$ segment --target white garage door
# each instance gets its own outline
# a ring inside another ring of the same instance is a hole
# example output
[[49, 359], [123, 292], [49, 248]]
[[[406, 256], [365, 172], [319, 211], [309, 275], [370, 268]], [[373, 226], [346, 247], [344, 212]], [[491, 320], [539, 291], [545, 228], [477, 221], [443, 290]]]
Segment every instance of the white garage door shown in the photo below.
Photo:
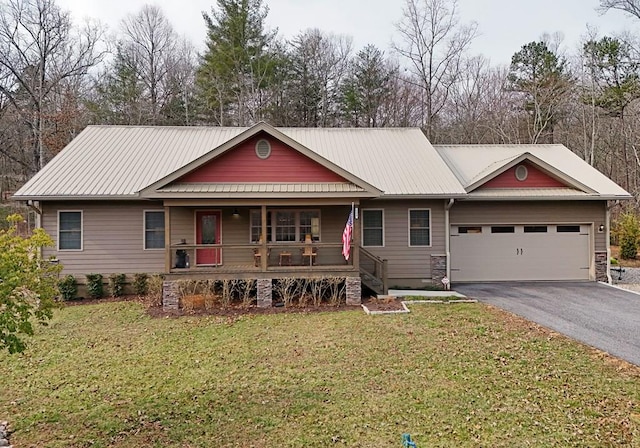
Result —
[[451, 281], [501, 281], [524, 280], [590, 280], [590, 225], [579, 225], [505, 225], [451, 226]]

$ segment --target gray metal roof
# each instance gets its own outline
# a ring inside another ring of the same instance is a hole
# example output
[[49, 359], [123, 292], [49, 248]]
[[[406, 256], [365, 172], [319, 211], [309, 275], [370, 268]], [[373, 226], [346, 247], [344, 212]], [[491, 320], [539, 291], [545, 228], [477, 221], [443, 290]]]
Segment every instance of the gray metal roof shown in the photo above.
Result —
[[[89, 126], [13, 196], [17, 199], [75, 198], [119, 198], [136, 197], [140, 191], [243, 133], [250, 128], [200, 127], [100, 126]], [[330, 162], [340, 167], [389, 195], [422, 195], [427, 196], [464, 195], [464, 189], [419, 129], [378, 128], [374, 129], [275, 128], [279, 131]]]
[[[442, 157], [464, 187], [471, 192], [470, 187], [477, 186], [504, 167], [518, 160], [527, 159], [534, 163], [538, 163], [571, 186], [579, 190], [576, 196], [609, 199], [622, 199], [631, 198], [630, 194], [563, 145], [555, 144], [539, 144], [535, 145], [436, 145], [435, 148]], [[567, 191], [563, 192], [556, 189], [543, 189], [547, 192], [537, 191], [523, 192], [511, 191], [515, 196], [532, 195], [538, 194], [544, 196], [572, 196]], [[473, 195], [497, 196], [509, 194], [509, 191], [500, 189], [495, 192], [473, 191]]]
[[[478, 185], [504, 167], [524, 156], [530, 157], [589, 197], [610, 198], [629, 198], [629, 194], [562, 145], [468, 145], [454, 146], [440, 145], [434, 148], [418, 128], [274, 128], [262, 122], [250, 128], [199, 127], [103, 126], [89, 126], [13, 196], [17, 199], [100, 199], [137, 198], [143, 189], [179, 193], [219, 194], [232, 193], [233, 188], [246, 194], [281, 193], [304, 193], [303, 187], [314, 193], [352, 193], [356, 197], [366, 189], [372, 194], [393, 197], [464, 197]], [[345, 184], [300, 184], [296, 186], [289, 184], [213, 184], [202, 185], [175, 184], [181, 171], [223, 151], [234, 142], [256, 130], [263, 130], [289, 142], [293, 147], [348, 178]], [[553, 192], [547, 191], [545, 195], [554, 196]]]
[[529, 188], [515, 189], [497, 188], [495, 189], [481, 189], [470, 192], [466, 199], [489, 199], [493, 200], [502, 199], [506, 200], [539, 199], [572, 199], [574, 200], [599, 198], [599, 195], [590, 194], [571, 188]]

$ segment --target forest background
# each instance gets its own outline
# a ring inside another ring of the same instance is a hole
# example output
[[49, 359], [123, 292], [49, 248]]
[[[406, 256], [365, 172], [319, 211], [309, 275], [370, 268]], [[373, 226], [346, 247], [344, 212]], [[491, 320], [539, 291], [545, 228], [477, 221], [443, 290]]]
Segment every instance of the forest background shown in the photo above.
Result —
[[[94, 19], [75, 24], [71, 15], [53, 0], [0, 0], [0, 191], [3, 200], [39, 170], [88, 124], [211, 126], [247, 126], [260, 121], [284, 127], [420, 127], [433, 144], [491, 144], [562, 143], [635, 196], [628, 206], [636, 210], [640, 193], [640, 44], [636, 36], [623, 30], [613, 35], [603, 35], [587, 27], [578, 51], [567, 51], [560, 33], [541, 36], [538, 41], [516, 43], [510, 65], [493, 66], [486, 57], [471, 53], [471, 45], [479, 34], [478, 23], [461, 21], [458, 0], [405, 0], [396, 28], [397, 38], [388, 52], [370, 44], [356, 49], [350, 36], [330, 34], [320, 29], [306, 29], [287, 40], [265, 26], [269, 6], [261, 0], [219, 0], [202, 15], [208, 29], [203, 52], [196, 51], [194, 43], [178, 35], [160, 6], [145, 5], [136, 13], [123, 16], [115, 35]], [[601, 13], [617, 10], [640, 22], [640, 0], [599, 0]]]

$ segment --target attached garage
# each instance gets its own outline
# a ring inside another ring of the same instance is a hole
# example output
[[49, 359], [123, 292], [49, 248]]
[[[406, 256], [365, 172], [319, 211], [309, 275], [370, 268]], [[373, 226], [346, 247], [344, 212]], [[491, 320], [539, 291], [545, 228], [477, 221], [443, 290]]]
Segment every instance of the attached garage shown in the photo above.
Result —
[[478, 225], [468, 224], [451, 226], [450, 238], [451, 246], [451, 282], [486, 281], [551, 280], [591, 280], [592, 224], [535, 224], [521, 225], [506, 224]]

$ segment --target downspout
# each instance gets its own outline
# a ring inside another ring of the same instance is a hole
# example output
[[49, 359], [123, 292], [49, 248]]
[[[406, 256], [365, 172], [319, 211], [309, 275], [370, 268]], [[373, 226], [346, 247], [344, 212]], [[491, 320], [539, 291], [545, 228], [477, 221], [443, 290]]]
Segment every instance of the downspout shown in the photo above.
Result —
[[605, 227], [606, 249], [606, 253], [607, 259], [606, 263], [607, 283], [612, 285], [611, 269], [610, 271], [611, 265], [611, 259], [610, 236], [610, 207], [605, 206], [606, 211], [605, 220]]
[[42, 210], [38, 201], [27, 200], [27, 206], [31, 209], [36, 213], [36, 217], [35, 226], [37, 228], [41, 228], [42, 226]]
[[454, 205], [455, 199], [451, 198], [445, 205], [445, 244], [446, 266], [446, 276], [450, 281], [451, 275], [450, 250], [450, 208]]

